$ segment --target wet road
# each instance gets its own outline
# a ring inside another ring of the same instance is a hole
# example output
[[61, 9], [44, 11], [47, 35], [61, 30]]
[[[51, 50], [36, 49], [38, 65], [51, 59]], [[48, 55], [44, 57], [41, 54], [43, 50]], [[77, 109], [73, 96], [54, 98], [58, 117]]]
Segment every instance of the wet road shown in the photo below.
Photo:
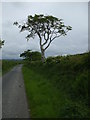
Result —
[[22, 65], [17, 65], [19, 66], [14, 67], [11, 71], [4, 75], [2, 79], [2, 94], [3, 92], [2, 97], [2, 117], [5, 118], [30, 118], [28, 106], [27, 101], [26, 95], [25, 91], [24, 82], [21, 69], [22, 67]]

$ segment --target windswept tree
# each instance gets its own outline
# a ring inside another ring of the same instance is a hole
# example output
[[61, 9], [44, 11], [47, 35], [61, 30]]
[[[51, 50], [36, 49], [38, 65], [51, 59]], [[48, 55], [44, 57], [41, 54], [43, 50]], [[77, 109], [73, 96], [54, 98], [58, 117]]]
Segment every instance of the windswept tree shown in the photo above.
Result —
[[37, 51], [36, 51], [26, 50], [28, 51], [24, 51], [24, 52], [20, 54], [20, 57], [22, 57], [26, 60], [33, 61], [41, 60], [41, 53]]
[[58, 38], [63, 35], [64, 36], [66, 36], [68, 31], [73, 29], [71, 28], [73, 27], [64, 25], [64, 23], [62, 19], [57, 18], [53, 16], [48, 16], [50, 15], [46, 16], [42, 15], [43, 14], [37, 15], [35, 14], [34, 16], [30, 15], [28, 17], [26, 22], [21, 24], [22, 23], [14, 22], [14, 24], [18, 26], [19, 29], [20, 27], [20, 32], [27, 31], [28, 31], [28, 35], [26, 37], [27, 41], [28, 40], [31, 38], [33, 38], [34, 40], [35, 36], [38, 36], [40, 41], [40, 48], [42, 56], [42, 60], [44, 63], [45, 59], [45, 52], [46, 50], [55, 39]]

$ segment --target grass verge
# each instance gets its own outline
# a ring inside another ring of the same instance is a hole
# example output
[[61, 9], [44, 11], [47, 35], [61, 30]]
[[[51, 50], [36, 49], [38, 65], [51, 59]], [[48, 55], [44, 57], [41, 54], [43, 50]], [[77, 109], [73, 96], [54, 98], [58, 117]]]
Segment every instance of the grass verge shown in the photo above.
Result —
[[45, 64], [43, 64], [39, 62], [26, 62], [26, 64], [24, 65], [22, 70], [23, 72], [24, 79], [28, 101], [30, 109], [30, 114], [32, 118], [90, 118], [90, 111], [88, 107], [88, 72], [89, 70], [87, 66], [89, 65], [87, 62], [88, 54], [83, 54], [85, 55], [79, 55], [63, 57], [53, 58], [48, 58]]
[[[60, 106], [57, 105], [60, 105], [60, 101], [59, 100], [61, 95], [60, 95], [59, 91], [56, 90], [44, 77], [36, 73], [32, 70], [29, 69], [25, 67], [23, 67], [23, 71], [25, 83], [26, 91], [28, 97], [29, 107], [30, 105], [31, 114], [30, 112], [31, 117], [39, 118], [54, 117], [58, 117], [59, 109], [60, 111]], [[62, 100], [62, 97], [61, 98]]]

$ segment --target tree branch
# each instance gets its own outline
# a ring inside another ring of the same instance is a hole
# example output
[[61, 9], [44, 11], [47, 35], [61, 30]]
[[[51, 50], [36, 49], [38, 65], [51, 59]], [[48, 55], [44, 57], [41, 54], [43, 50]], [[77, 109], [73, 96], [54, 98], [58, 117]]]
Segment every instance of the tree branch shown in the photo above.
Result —
[[60, 37], [62, 34], [58, 35], [57, 37], [57, 35], [53, 38], [50, 40], [52, 41], [56, 38]]
[[[62, 33], [59, 35], [56, 34], [56, 36], [50, 40], [52, 41], [56, 38], [57, 38], [63, 35]], [[69, 31], [68, 30], [64, 32], [66, 33], [65, 34]]]
[[45, 50], [49, 47], [52, 41], [51, 39], [48, 44], [44, 49]]
[[[51, 39], [51, 38], [50, 36], [50, 41], [47, 46], [47, 47], [44, 48], [45, 51], [48, 47], [49, 47], [51, 43], [54, 39], [59, 37], [63, 35], [64, 34], [59, 34], [61, 35], [56, 35], [55, 37]], [[69, 31], [64, 32], [67, 33]]]
[[51, 39], [55, 30], [56, 29], [54, 29], [51, 34], [50, 40]]

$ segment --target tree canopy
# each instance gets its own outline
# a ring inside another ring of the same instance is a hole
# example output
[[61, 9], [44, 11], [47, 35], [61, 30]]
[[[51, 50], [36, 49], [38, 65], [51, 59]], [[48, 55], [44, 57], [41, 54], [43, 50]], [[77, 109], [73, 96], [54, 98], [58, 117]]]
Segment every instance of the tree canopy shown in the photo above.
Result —
[[72, 30], [72, 27], [70, 26], [66, 26], [63, 21], [63, 20], [53, 16], [47, 15], [49, 16], [45, 16], [42, 14], [39, 15], [35, 14], [34, 16], [30, 15], [28, 16], [27, 21], [22, 24], [17, 22], [14, 22], [14, 24], [18, 26], [19, 29], [20, 27], [20, 32], [27, 31], [29, 32], [27, 36], [26, 37], [27, 41], [28, 40], [31, 38], [33, 38], [34, 40], [35, 36], [39, 36], [38, 37], [40, 41], [40, 48], [42, 56], [42, 60], [46, 59], [45, 58], [45, 55], [44, 54], [46, 49], [50, 46], [51, 42], [55, 40], [57, 38], [63, 35], [64, 36], [66, 36], [68, 31]]
[[37, 51], [36, 51], [26, 50], [28, 51], [24, 51], [24, 52], [20, 54], [20, 57], [22, 57], [26, 60], [33, 61], [41, 60], [41, 53]]

